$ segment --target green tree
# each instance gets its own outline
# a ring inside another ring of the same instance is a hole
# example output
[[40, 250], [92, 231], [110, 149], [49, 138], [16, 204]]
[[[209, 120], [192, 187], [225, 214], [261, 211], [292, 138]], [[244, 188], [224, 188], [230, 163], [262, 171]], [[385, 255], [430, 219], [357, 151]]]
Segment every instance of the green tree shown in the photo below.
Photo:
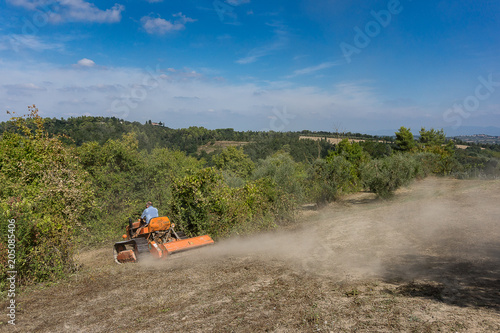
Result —
[[229, 171], [240, 177], [245, 178], [249, 177], [254, 169], [255, 165], [249, 157], [244, 153], [243, 149], [234, 147], [228, 147], [221, 152], [217, 155], [212, 158], [213, 164], [220, 170]]
[[342, 156], [351, 163], [357, 167], [364, 161], [369, 158], [367, 153], [365, 152], [360, 144], [356, 142], [351, 142], [346, 138], [345, 138], [339, 142], [336, 147], [335, 151], [330, 152], [329, 157], [328, 155], [327, 159], [332, 157], [330, 156]]
[[98, 209], [96, 209], [96, 218], [89, 221], [89, 236], [92, 242], [97, 242], [111, 238], [122, 232], [126, 220], [139, 214], [146, 201], [151, 199], [147, 198], [147, 190], [152, 182], [147, 178], [146, 161], [138, 150], [138, 143], [135, 133], [123, 134], [122, 139], [114, 140], [110, 139], [103, 145], [93, 142], [88, 142], [77, 148], [77, 152], [83, 167], [91, 175], [93, 185], [96, 190], [96, 196], [98, 200]]
[[309, 172], [308, 193], [308, 197], [320, 205], [336, 200], [341, 194], [352, 189], [357, 178], [355, 170], [352, 163], [347, 160], [344, 156], [332, 155], [325, 159], [318, 159], [312, 164]]
[[257, 179], [268, 178], [277, 184], [278, 187], [293, 198], [297, 202], [303, 201], [304, 197], [304, 182], [307, 176], [306, 172], [301, 164], [294, 161], [290, 154], [281, 151], [270, 156], [263, 160], [260, 160], [256, 169], [252, 176], [253, 179]]
[[446, 137], [443, 129], [439, 130], [436, 130], [432, 128], [430, 130], [426, 130], [422, 127], [420, 131], [419, 132], [420, 135], [419, 142], [422, 146], [442, 146], [444, 143], [445, 145]]
[[449, 174], [457, 166], [457, 162], [455, 158], [455, 146], [453, 141], [451, 140], [446, 141], [446, 136], [443, 129], [439, 130], [432, 129], [428, 130], [421, 128], [420, 132], [419, 147], [419, 151], [435, 154], [440, 157], [433, 172], [441, 174]]
[[398, 132], [395, 132], [396, 138], [395, 142], [397, 146], [397, 149], [401, 151], [411, 151], [415, 148], [416, 144], [412, 133], [410, 128], [406, 128], [402, 126], [401, 126]]
[[364, 152], [360, 144], [356, 142], [351, 142], [347, 139], [342, 139], [337, 145], [335, 151], [331, 152], [330, 156], [332, 155], [341, 156], [345, 157], [345, 159], [354, 164], [359, 165], [367, 156], [366, 152]]
[[353, 189], [357, 187], [359, 176], [359, 166], [370, 159], [369, 154], [365, 151], [359, 143], [355, 142], [349, 142], [348, 139], [344, 139], [338, 143], [335, 151], [330, 151], [327, 157], [325, 158], [328, 163], [332, 165], [340, 161], [340, 160], [335, 157], [343, 157], [350, 165], [350, 175], [349, 180], [350, 184]]
[[204, 165], [204, 161], [200, 161], [193, 157], [189, 157], [183, 152], [166, 148], [156, 148], [150, 154], [146, 151], [141, 151], [141, 159], [145, 165], [143, 182], [145, 183], [145, 193], [144, 198], [150, 198], [160, 210], [166, 212], [170, 204], [171, 196], [171, 189], [172, 183], [175, 179], [179, 179], [184, 177], [193, 171], [201, 169]]
[[363, 150], [367, 152], [372, 158], [382, 158], [380, 157], [390, 156], [392, 153], [392, 149], [390, 145], [381, 142], [369, 141], [363, 141], [365, 142], [360, 142], [361, 147], [362, 145]]

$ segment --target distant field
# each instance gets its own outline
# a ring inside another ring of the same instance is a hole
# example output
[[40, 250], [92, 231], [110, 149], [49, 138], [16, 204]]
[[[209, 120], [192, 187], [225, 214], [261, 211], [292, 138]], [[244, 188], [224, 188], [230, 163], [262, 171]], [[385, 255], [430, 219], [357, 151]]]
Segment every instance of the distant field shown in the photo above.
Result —
[[245, 145], [249, 143], [250, 142], [238, 141], [215, 141], [215, 143], [209, 143], [198, 148], [198, 153], [202, 151], [205, 151], [206, 153], [210, 153], [218, 149], [222, 149], [233, 146], [233, 147], [237, 147]]
[[[300, 136], [299, 139], [308, 139], [317, 141], [325, 139], [324, 137], [306, 136]], [[326, 138], [328, 143], [337, 144], [345, 138]], [[363, 142], [368, 140], [362, 139], [352, 139], [348, 138], [348, 141], [351, 142]], [[385, 142], [380, 140], [376, 142]]]
[[[465, 145], [455, 145], [456, 148], [461, 149], [466, 149], [471, 146]], [[484, 150], [486, 149], [482, 147], [479, 149]]]
[[[324, 137], [304, 136], [300, 136], [299, 139], [308, 139], [317, 141], [325, 139], [324, 138]], [[326, 138], [328, 142], [333, 144], [337, 144], [345, 138]], [[349, 142], [363, 142], [368, 140], [360, 139], [348, 139]], [[455, 145], [456, 148], [461, 149], [466, 149], [470, 146], [464, 145]], [[385, 142], [380, 140], [379, 140], [376, 142]], [[480, 148], [483, 150], [486, 148]]]

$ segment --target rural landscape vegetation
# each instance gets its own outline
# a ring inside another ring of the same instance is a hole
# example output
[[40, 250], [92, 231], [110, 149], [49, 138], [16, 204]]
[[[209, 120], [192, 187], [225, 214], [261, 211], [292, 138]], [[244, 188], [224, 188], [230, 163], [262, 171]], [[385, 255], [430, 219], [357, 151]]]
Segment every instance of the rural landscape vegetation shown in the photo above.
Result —
[[436, 0], [208, 0], [0, 0], [0, 313], [0, 333], [216, 332], [331, 333], [344, 332], [487, 333], [500, 331], [500, 1]]
[[[19, 299], [18, 326], [33, 331], [166, 331], [173, 327], [185, 331], [336, 331], [340, 330], [381, 331], [494, 331], [500, 329], [499, 309], [498, 211], [500, 164], [500, 145], [492, 143], [470, 143], [447, 137], [443, 130], [421, 128], [418, 136], [403, 125], [393, 136], [380, 137], [355, 133], [323, 132], [265, 132], [195, 127], [175, 129], [149, 121], [143, 124], [114, 118], [80, 116], [66, 119], [42, 118], [33, 104], [27, 116], [16, 116], [0, 125], [0, 200], [0, 230], [7, 230], [9, 219], [16, 219], [16, 263]], [[210, 234], [217, 244], [158, 263], [152, 262], [114, 266], [111, 245], [121, 238], [129, 217], [138, 218], [148, 200], [188, 235]], [[8, 233], [0, 234], [2, 291], [7, 290]], [[97, 315], [99, 322], [77, 319], [92, 305], [109, 314]], [[10, 330], [6, 319], [1, 320], [0, 330]], [[380, 268], [389, 260], [393, 268]]]

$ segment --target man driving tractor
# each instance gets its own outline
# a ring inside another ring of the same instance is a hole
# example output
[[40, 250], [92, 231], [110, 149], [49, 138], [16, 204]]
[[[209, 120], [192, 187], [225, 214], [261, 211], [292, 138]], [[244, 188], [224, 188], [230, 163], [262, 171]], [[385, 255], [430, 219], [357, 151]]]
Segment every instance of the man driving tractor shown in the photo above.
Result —
[[142, 229], [147, 226], [152, 218], [157, 217], [159, 216], [157, 208], [153, 207], [152, 201], [148, 201], [146, 205], [146, 209], [143, 212], [141, 216], [141, 220], [142, 220], [144, 224], [143, 224], [139, 227], [135, 233], [134, 237], [139, 234]]
[[139, 221], [134, 222], [129, 218], [129, 224], [126, 228], [126, 233], [122, 236], [123, 240], [115, 243], [113, 249], [114, 255], [114, 259], [117, 264], [137, 262], [144, 259], [145, 256], [151, 255], [155, 258], [166, 258], [171, 254], [213, 244], [214, 242], [209, 235], [189, 237], [181, 232], [177, 233], [174, 229], [175, 225], [170, 220], [167, 216], [159, 216], [158, 211], [153, 205], [151, 201], [148, 201]]

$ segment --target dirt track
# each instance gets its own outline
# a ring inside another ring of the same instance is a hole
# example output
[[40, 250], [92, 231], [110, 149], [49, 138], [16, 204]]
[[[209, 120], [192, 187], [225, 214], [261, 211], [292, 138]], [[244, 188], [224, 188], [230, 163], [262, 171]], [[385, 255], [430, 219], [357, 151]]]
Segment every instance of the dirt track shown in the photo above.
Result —
[[[337, 332], [342, 331], [489, 332], [500, 331], [500, 181], [464, 181], [430, 178], [400, 191], [392, 201], [381, 201], [366, 193], [357, 194], [317, 212], [310, 212], [296, 225], [280, 231], [256, 237], [223, 241], [212, 247], [185, 253], [163, 261], [119, 266], [113, 263], [111, 246], [81, 254], [79, 260], [83, 266], [82, 271], [67, 281], [51, 286], [31, 288], [18, 297], [17, 332], [205, 332], [263, 332]], [[6, 332], [12, 329], [3, 320], [0, 331]]]

